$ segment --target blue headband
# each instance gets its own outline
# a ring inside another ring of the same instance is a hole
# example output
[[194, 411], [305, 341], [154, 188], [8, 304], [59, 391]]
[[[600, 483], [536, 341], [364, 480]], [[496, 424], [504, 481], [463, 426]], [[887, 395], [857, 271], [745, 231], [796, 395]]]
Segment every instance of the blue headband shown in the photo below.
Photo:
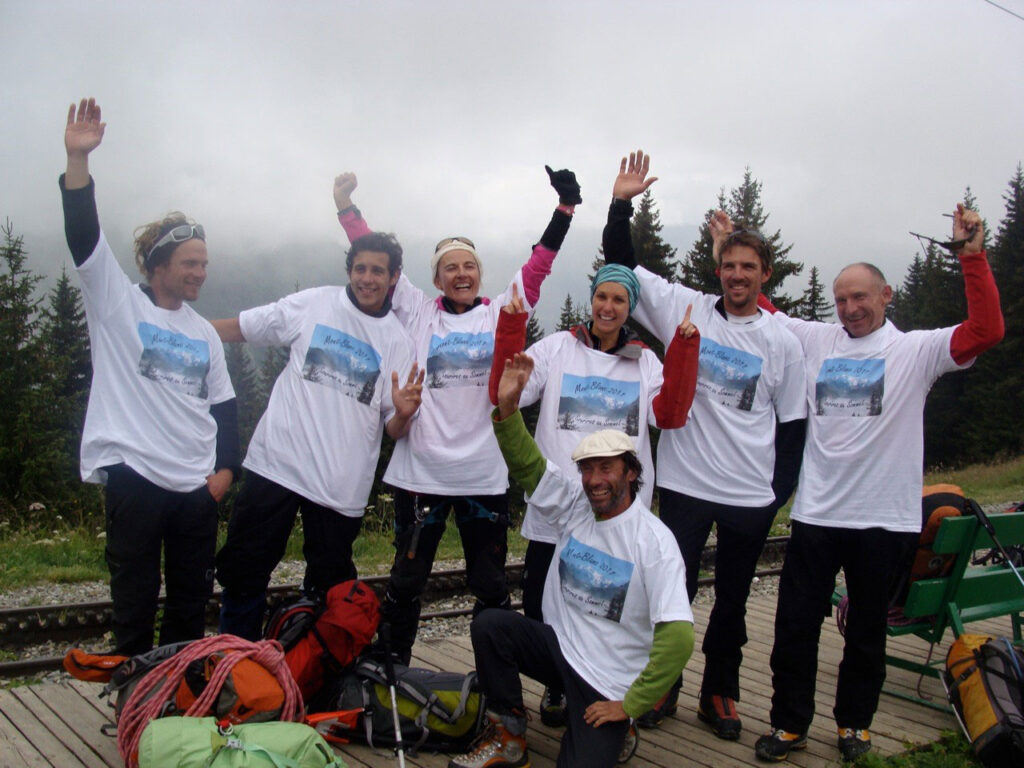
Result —
[[640, 290], [640, 284], [633, 271], [620, 264], [606, 264], [598, 270], [593, 280], [591, 288], [591, 300], [599, 284], [610, 282], [620, 284], [626, 289], [629, 300], [629, 307], [632, 314], [638, 301]]

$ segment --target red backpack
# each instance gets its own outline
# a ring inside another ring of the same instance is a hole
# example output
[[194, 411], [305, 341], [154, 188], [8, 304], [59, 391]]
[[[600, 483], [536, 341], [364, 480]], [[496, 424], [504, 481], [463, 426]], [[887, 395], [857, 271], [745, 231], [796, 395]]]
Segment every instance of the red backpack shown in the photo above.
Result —
[[379, 622], [379, 600], [371, 587], [359, 580], [350, 580], [332, 587], [321, 603], [304, 598], [278, 608], [268, 622], [265, 634], [266, 639], [276, 639], [284, 646], [286, 663], [301, 691], [304, 700], [308, 700], [321, 689], [326, 671], [338, 672], [352, 663], [373, 639]]

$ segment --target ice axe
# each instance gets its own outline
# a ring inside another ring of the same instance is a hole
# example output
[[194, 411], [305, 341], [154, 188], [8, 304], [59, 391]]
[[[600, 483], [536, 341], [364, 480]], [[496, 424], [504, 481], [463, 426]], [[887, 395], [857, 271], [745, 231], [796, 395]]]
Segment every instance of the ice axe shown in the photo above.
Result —
[[394, 749], [398, 759], [399, 768], [405, 768], [404, 749], [396, 691], [396, 679], [393, 656], [391, 650], [391, 625], [386, 621], [380, 624], [379, 631], [384, 646], [385, 658], [385, 677], [389, 690], [395, 737]]
[[1024, 588], [1024, 579], [1019, 571], [1013, 563], [1011, 558], [997, 537], [991, 521], [988, 516], [977, 502], [972, 499], [966, 499], [967, 506], [988, 534], [1004, 559], [1005, 563], [1013, 572]]

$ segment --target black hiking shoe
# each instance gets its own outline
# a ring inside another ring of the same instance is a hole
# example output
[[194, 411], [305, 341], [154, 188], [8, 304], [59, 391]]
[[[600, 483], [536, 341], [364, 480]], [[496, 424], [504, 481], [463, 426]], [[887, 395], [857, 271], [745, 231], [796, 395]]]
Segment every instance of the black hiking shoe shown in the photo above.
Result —
[[869, 731], [865, 729], [844, 728], [840, 727], [838, 731], [838, 746], [843, 761], [853, 761], [871, 750], [871, 740]]
[[755, 755], [760, 760], [770, 762], [779, 762], [785, 760], [791, 751], [807, 748], [807, 734], [796, 734], [787, 732], [782, 729], [776, 729], [771, 732], [759, 738], [755, 744]]
[[545, 687], [540, 703], [539, 710], [540, 717], [543, 724], [549, 727], [565, 727], [567, 722], [565, 695], [557, 691], [553, 696], [550, 688]]
[[737, 712], [734, 699], [725, 696], [715, 695], [702, 695], [699, 700], [697, 714], [699, 719], [708, 724], [715, 735], [724, 740], [738, 740], [742, 729], [742, 724]]

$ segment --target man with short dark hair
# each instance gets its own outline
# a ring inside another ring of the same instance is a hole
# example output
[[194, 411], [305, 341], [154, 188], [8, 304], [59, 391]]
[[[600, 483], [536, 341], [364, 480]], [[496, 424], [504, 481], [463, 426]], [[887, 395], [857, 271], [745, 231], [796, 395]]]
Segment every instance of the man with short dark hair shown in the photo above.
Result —
[[759, 760], [780, 761], [804, 746], [813, 716], [819, 636], [840, 567], [844, 570], [849, 604], [843, 658], [840, 664], [833, 712], [838, 729], [838, 747], [844, 760], [852, 760], [871, 749], [869, 730], [885, 677], [886, 624], [891, 582], [919, 539], [923, 457], [922, 416], [928, 391], [940, 375], [971, 366], [975, 357], [1000, 341], [1004, 332], [998, 292], [983, 250], [984, 233], [980, 215], [959, 205], [954, 213], [952, 250], [958, 255], [964, 275], [968, 319], [955, 327], [903, 333], [884, 317], [893, 292], [876, 266], [862, 262], [841, 270], [833, 285], [839, 324], [806, 321], [775, 315], [800, 341], [806, 356], [805, 386], [811, 413], [801, 473], [791, 516], [792, 530], [781, 577], [772, 656], [773, 694], [770, 720], [772, 731], [758, 740], [754, 749]]
[[417, 372], [408, 335], [391, 312], [389, 292], [400, 277], [403, 250], [391, 234], [371, 233], [354, 241], [346, 257], [347, 287], [327, 286], [302, 291], [265, 306], [247, 310], [237, 318], [213, 321], [223, 341], [290, 347], [289, 362], [276, 381], [265, 412], [250, 442], [244, 465], [248, 472], [230, 519], [227, 540], [217, 556], [217, 577], [224, 589], [220, 631], [254, 640], [260, 637], [266, 590], [272, 571], [282, 557], [297, 513], [302, 513], [306, 570], [303, 588], [308, 595], [321, 596], [332, 586], [357, 576], [352, 552], [374, 476], [383, 430], [396, 440], [404, 436], [419, 405], [424, 373]]
[[498, 405], [492, 416], [494, 431], [511, 475], [522, 485], [535, 511], [560, 531], [554, 558], [559, 567], [549, 568], [543, 598], [544, 623], [513, 612], [489, 609], [479, 614], [470, 628], [481, 689], [487, 698], [491, 725], [472, 753], [452, 760], [448, 768], [493, 768], [529, 765], [520, 673], [565, 691], [567, 729], [562, 739], [557, 766], [612, 767], [616, 762], [632, 718], [647, 710], [664, 694], [688, 659], [693, 647], [693, 617], [684, 591], [685, 567], [670, 531], [637, 498], [642, 471], [633, 440], [622, 431], [604, 430], [586, 435], [572, 454], [580, 475], [568, 476], [555, 463], [545, 460], [526, 428], [517, 404], [534, 365], [529, 357], [518, 352], [506, 365], [498, 386]]
[[133, 655], [151, 650], [161, 577], [161, 550], [165, 561], [166, 598], [159, 636], [160, 645], [201, 638], [205, 628], [205, 606], [212, 592], [218, 505], [239, 469], [236, 404], [219, 337], [209, 323], [190, 307], [205, 280], [208, 260], [204, 228], [177, 211], [136, 231], [136, 261], [148, 284], [133, 285], [118, 263], [99, 225], [88, 154], [101, 144], [105, 128], [99, 105], [91, 98], [69, 109], [65, 137], [67, 169], [61, 180], [66, 237], [79, 276], [90, 335], [93, 374], [81, 448], [81, 479], [105, 484], [106, 560], [109, 567], [116, 654]]
[[[803, 355], [795, 337], [758, 309], [757, 299], [772, 270], [771, 244], [756, 230], [736, 231], [723, 241], [717, 255], [722, 296], [707, 295], [664, 279], [637, 264], [630, 234], [631, 198], [645, 191], [655, 179], [647, 177], [650, 159], [640, 151], [621, 161], [603, 239], [606, 260], [633, 268], [641, 284], [640, 298], [634, 316], [667, 346], [675, 329], [671, 319], [693, 304], [692, 320], [701, 330], [700, 363], [695, 397], [686, 428], [663, 433], [658, 444], [657, 478], [660, 517], [675, 535], [686, 564], [688, 596], [695, 599], [701, 556], [713, 524], [716, 528], [715, 600], [702, 646], [705, 662], [697, 713], [721, 739], [738, 739], [742, 728], [735, 703], [740, 699], [739, 673], [746, 636], [745, 605], [758, 560], [778, 508], [788, 500], [797, 477], [807, 416], [803, 387]], [[637, 723], [652, 728], [675, 711], [681, 677], [666, 699]], [[713, 229], [725, 213], [717, 212], [709, 224]]]

